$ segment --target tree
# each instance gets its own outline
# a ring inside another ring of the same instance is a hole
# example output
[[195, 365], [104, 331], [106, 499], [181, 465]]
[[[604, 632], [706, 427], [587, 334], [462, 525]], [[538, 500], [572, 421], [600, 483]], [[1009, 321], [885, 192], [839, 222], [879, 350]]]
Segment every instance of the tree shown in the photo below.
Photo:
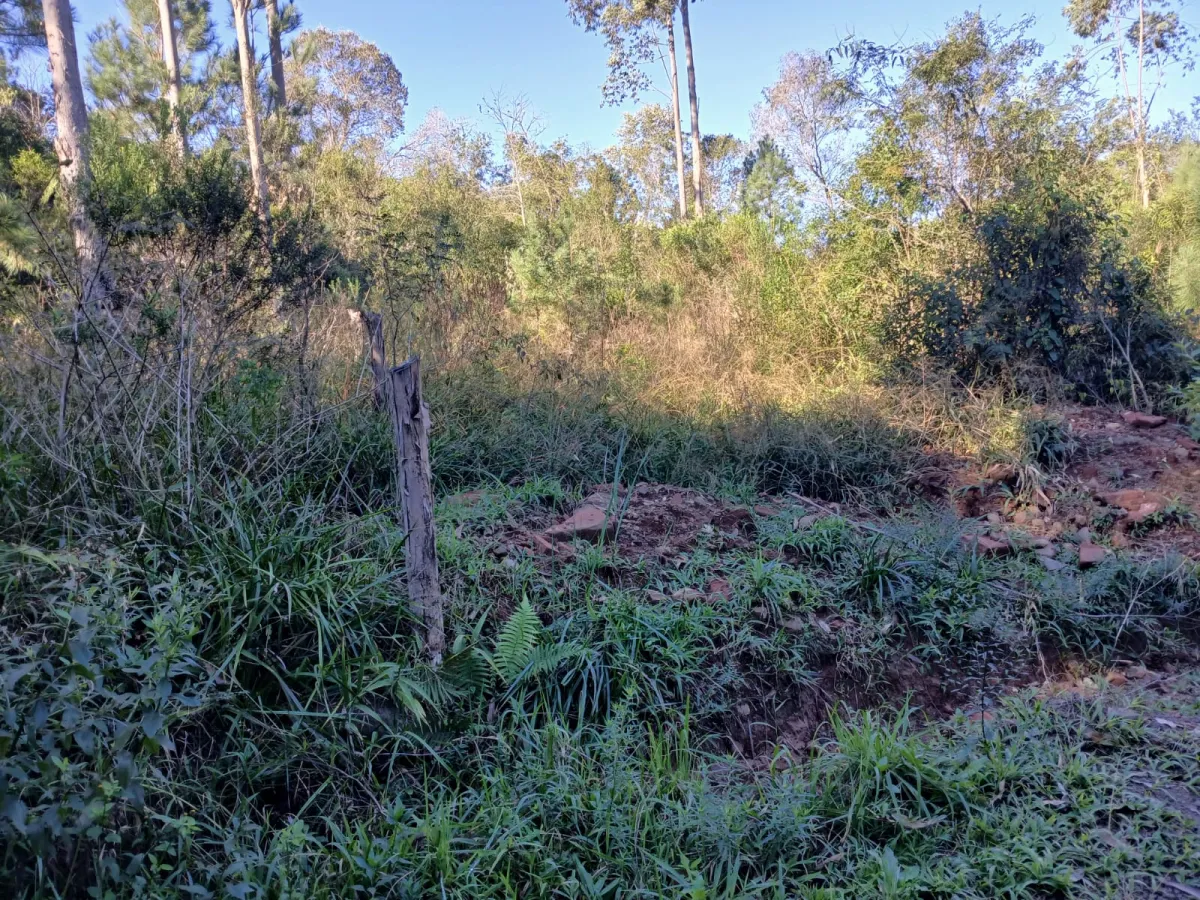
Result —
[[260, 122], [258, 112], [257, 82], [255, 75], [255, 58], [250, 36], [248, 18], [251, 0], [231, 0], [234, 16], [241, 75], [244, 125], [256, 206], [260, 220], [269, 228], [270, 218], [269, 194], [263, 155]]
[[744, 210], [754, 213], [769, 223], [777, 231], [781, 222], [794, 220], [799, 216], [803, 186], [796, 178], [792, 167], [770, 138], [762, 138], [753, 153], [746, 157], [743, 167], [742, 206]]
[[84, 312], [107, 309], [111, 290], [110, 277], [104, 264], [103, 246], [87, 211], [85, 194], [89, 175], [87, 149], [88, 120], [78, 60], [70, 0], [42, 0], [44, 24], [50, 64], [56, 123], [55, 150], [59, 163], [60, 186], [65, 194], [68, 220], [79, 260], [81, 282], [80, 305]]
[[1176, 0], [1070, 0], [1064, 11], [1074, 32], [1079, 36], [1094, 42], [1112, 63], [1112, 73], [1125, 106], [1136, 156], [1138, 197], [1143, 208], [1149, 208], [1151, 191], [1147, 163], [1147, 150], [1150, 113], [1157, 95], [1165, 83], [1168, 69], [1174, 64], [1187, 72], [1195, 67], [1188, 51], [1193, 39], [1180, 14], [1183, 4]]
[[287, 109], [287, 98], [282, 41], [283, 25], [278, 0], [264, 0], [267, 16], [269, 49], [272, 86], [272, 111]]
[[744, 173], [743, 164], [748, 149], [746, 144], [731, 134], [707, 135], [702, 139], [705, 164], [704, 175], [704, 193], [709, 209], [718, 212], [734, 211], [739, 200]]
[[168, 87], [168, 98], [173, 129], [175, 134], [180, 156], [185, 158], [188, 154], [187, 126], [181, 104], [182, 86], [175, 27], [175, 20], [171, 0], [158, 0], [158, 4], [161, 22], [160, 26], [163, 61], [167, 69]]
[[390, 149], [403, 131], [408, 91], [401, 74], [391, 57], [374, 44], [349, 31], [335, 32], [319, 28], [305, 33], [297, 38], [292, 58], [294, 69], [292, 80], [293, 103], [302, 110], [305, 136], [325, 149], [354, 149], [376, 155]]
[[687, 216], [686, 167], [680, 105], [680, 94], [675, 34], [676, 0], [568, 0], [572, 18], [590, 31], [600, 30], [610, 51], [608, 76], [603, 87], [605, 103], [609, 106], [637, 100], [653, 83], [644, 68], [657, 61], [663, 63], [669, 90], [661, 93], [670, 100], [674, 130], [674, 149], [680, 218]]
[[790, 53], [783, 59], [778, 81], [764, 91], [764, 102], [754, 110], [755, 133], [761, 138], [768, 138], [800, 169], [814, 182], [823, 194], [830, 214], [835, 211], [835, 195], [852, 168], [853, 160], [850, 136], [857, 122], [857, 101], [834, 72], [831, 61], [823, 55]]
[[689, 0], [680, 0], [681, 19], [684, 39], [689, 95], [692, 138], [693, 180], [695, 211], [698, 216], [702, 216], [704, 212], [703, 179], [704, 160], [699, 115], [699, 107], [690, 22]]
[[536, 150], [536, 139], [544, 129], [540, 118], [524, 95], [509, 99], [502, 92], [498, 91], [481, 104], [481, 111], [487, 114], [502, 130], [504, 137], [504, 151], [511, 170], [512, 181], [517, 198], [522, 226], [528, 227], [530, 223], [530, 211], [528, 207], [525, 187]]
[[[612, 163], [633, 189], [637, 205], [637, 220], [662, 223], [668, 219], [675, 204], [672, 199], [671, 179], [676, 145], [672, 133], [672, 116], [669, 110], [659, 104], [651, 104], [625, 115], [618, 132], [619, 143], [609, 152]], [[684, 202], [678, 208], [687, 209]]]
[[[170, 0], [165, 9], [163, 0], [123, 0], [123, 18], [111, 17], [89, 35], [90, 52], [86, 64], [86, 77], [98, 110], [117, 123], [122, 133], [140, 140], [170, 137], [179, 145], [181, 128], [186, 142], [209, 122], [208, 115], [214, 73], [206, 67], [198, 71], [200, 59], [211, 63], [216, 45], [208, 0]], [[174, 39], [174, 72], [167, 56], [166, 25], [168, 12]]]

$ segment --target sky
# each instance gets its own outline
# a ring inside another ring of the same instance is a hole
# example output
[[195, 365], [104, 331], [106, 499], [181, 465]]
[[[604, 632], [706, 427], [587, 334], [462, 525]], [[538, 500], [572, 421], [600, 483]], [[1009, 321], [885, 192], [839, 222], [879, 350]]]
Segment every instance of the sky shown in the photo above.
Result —
[[[409, 89], [408, 132], [414, 131], [430, 109], [439, 108], [452, 118], [481, 119], [479, 103], [496, 90], [526, 95], [547, 126], [543, 139], [566, 137], [574, 144], [600, 149], [612, 144], [623, 110], [603, 107], [600, 89], [606, 74], [607, 54], [600, 36], [586, 33], [570, 21], [564, 0], [296, 0], [306, 28], [349, 29], [376, 43], [395, 60]], [[924, 41], [940, 34], [946, 23], [971, 7], [962, 0], [701, 0], [691, 8], [702, 129], [706, 133], [732, 133], [745, 139], [750, 134], [750, 111], [777, 74], [780, 59], [787, 51], [826, 50], [849, 34], [883, 43]], [[1009, 25], [1028, 13], [1037, 17], [1032, 36], [1045, 45], [1048, 57], [1065, 58], [1076, 42], [1061, 13], [1063, 0], [990, 0], [976, 7]], [[76, 0], [80, 54], [86, 53], [87, 34], [100, 22], [119, 11], [120, 0]], [[1159, 121], [1169, 106], [1184, 111], [1200, 88], [1200, 78], [1176, 75], [1156, 110]], [[1185, 5], [1200, 20], [1200, 0], [1186, 0]], [[228, 8], [228, 0], [214, 0], [214, 9]], [[265, 37], [258, 37], [256, 50], [264, 52]], [[646, 102], [661, 102], [658, 93], [645, 97]], [[217, 21], [227, 25], [228, 13], [216, 16]], [[227, 28], [221, 40], [232, 41]]]

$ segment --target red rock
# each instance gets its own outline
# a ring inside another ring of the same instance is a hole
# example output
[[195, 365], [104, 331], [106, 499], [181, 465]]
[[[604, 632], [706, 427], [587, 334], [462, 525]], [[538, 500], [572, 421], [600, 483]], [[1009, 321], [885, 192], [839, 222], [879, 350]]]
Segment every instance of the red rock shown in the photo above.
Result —
[[728, 601], [732, 599], [734, 595], [733, 587], [727, 579], [720, 579], [711, 580], [707, 586], [707, 593], [713, 597]]
[[1121, 416], [1125, 423], [1135, 428], [1157, 428], [1167, 423], [1166, 417], [1131, 411], [1127, 411]]
[[773, 505], [765, 504], [762, 504], [755, 506], [754, 511], [756, 515], [766, 518], [772, 517], [779, 514], [779, 509]]
[[1162, 504], [1155, 502], [1147, 502], [1137, 508], [1129, 513], [1125, 522], [1127, 524], [1138, 524], [1161, 512], [1163, 508]]
[[713, 525], [723, 531], [733, 531], [746, 524], [753, 523], [753, 515], [750, 510], [742, 507], [733, 507], [721, 511], [713, 518]]
[[996, 483], [1002, 483], [1015, 484], [1018, 479], [1018, 471], [1015, 465], [1004, 463], [995, 463], [988, 467], [985, 472], [985, 478], [990, 481]]
[[1128, 512], [1134, 512], [1147, 504], [1154, 503], [1165, 506], [1167, 502], [1166, 498], [1161, 495], [1151, 492], [1135, 489], [1126, 489], [1114, 492], [1102, 493], [1098, 496], [1107, 506], [1120, 508]]
[[1127, 679], [1126, 675], [1118, 671], [1113, 671], [1106, 674], [1106, 679], [1109, 684], [1115, 686], [1121, 686], [1127, 683]]
[[1081, 568], [1089, 568], [1098, 565], [1104, 561], [1108, 554], [1106, 549], [1095, 544], [1085, 543], [1079, 547], [1079, 564]]
[[968, 548], [974, 547], [979, 555], [987, 557], [998, 557], [1007, 555], [1012, 552], [1012, 545], [1006, 540], [1000, 540], [984, 535], [976, 536], [967, 534], [961, 538]]
[[572, 515], [562, 522], [546, 530], [545, 537], [554, 541], [568, 541], [574, 539], [580, 539], [592, 542], [597, 542], [612, 535], [615, 524], [604, 509], [595, 506], [585, 505], [576, 510]]

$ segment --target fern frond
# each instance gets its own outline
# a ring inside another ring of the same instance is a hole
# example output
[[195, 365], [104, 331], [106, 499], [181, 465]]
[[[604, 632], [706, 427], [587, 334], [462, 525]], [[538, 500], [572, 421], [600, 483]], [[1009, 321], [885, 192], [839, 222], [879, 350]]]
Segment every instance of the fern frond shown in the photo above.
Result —
[[532, 605], [526, 596], [501, 629], [497, 637], [492, 661], [500, 677], [507, 686], [525, 670], [538, 643], [542, 630], [541, 623]]

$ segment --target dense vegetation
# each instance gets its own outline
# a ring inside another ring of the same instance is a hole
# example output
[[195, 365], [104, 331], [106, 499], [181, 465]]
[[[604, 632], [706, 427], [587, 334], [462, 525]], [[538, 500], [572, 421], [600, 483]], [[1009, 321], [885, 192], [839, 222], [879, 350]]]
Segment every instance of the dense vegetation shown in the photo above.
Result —
[[[604, 153], [547, 140], [528, 99], [494, 95], [482, 104], [497, 134], [434, 114], [404, 139], [407, 90], [395, 62], [365, 35], [303, 28], [294, 4], [232, 2], [236, 22], [265, 25], [262, 60], [221, 42], [209, 0], [133, 0], [79, 44], [89, 100], [76, 159], [62, 155], [71, 123], [15, 73], [71, 20], [64, 0], [0, 2], [5, 59], [0, 142], [0, 893], [16, 897], [1153, 897], [1200, 881], [1200, 843], [1176, 796], [1197, 796], [1200, 732], [1161, 723], [1200, 707], [1116, 709], [1104, 698], [1053, 703], [1018, 689], [1053, 672], [1186, 662], [1200, 626], [1200, 568], [1189, 558], [1117, 554], [1090, 570], [1046, 566], [1031, 552], [988, 558], [922, 478], [931, 457], [1015, 466], [1014, 494], [1033, 497], [1074, 449], [1055, 403], [1112, 404], [1171, 415], [1200, 434], [1200, 123], [1156, 113], [1110, 78], [1109, 63], [1182, 78], [1193, 50], [1180, 10], [1167, 3], [1072, 3], [1066, 23], [1097, 52], [1051, 62], [1021, 24], [968, 13], [924, 44], [884, 47], [849, 40], [830, 52], [788, 56], [753, 117], [755, 139], [684, 133], [677, 108], [641, 106]], [[393, 362], [419, 351], [425, 362], [449, 655], [432, 666], [409, 608], [393, 478], [394, 446], [364, 349], [363, 312], [380, 312]], [[645, 481], [691, 488], [748, 508], [741, 540], [710, 526], [683, 552], [637, 558], [585, 542], [550, 559], [514, 545], [603, 484], [619, 513], [631, 486]], [[606, 99], [636, 98], [686, 22], [687, 3], [571, 0], [567, 10], [613, 53]]]

